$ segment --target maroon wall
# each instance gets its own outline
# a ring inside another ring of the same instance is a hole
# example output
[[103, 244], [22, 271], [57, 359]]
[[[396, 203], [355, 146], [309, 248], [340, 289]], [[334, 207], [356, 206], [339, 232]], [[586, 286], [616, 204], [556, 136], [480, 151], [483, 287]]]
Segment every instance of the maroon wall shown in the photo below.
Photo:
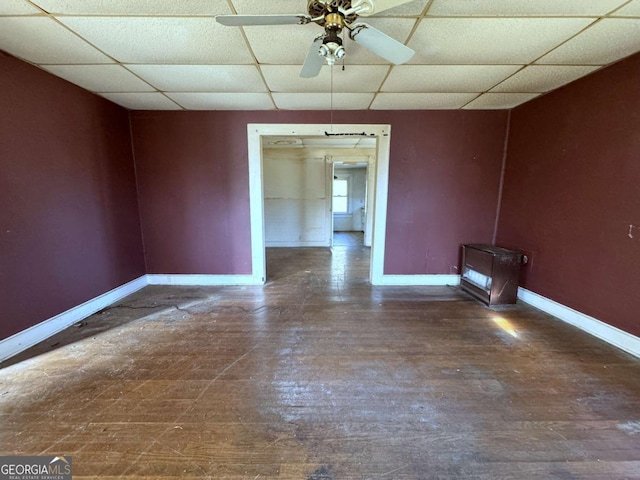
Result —
[[[247, 123], [330, 123], [330, 112], [131, 112], [139, 192], [139, 197], [148, 273], [223, 274], [248, 274], [251, 269], [247, 145]], [[454, 274], [459, 263], [459, 245], [465, 242], [492, 242], [508, 112], [455, 111], [351, 112], [341, 111], [333, 114], [334, 123], [392, 124], [389, 190], [389, 204], [385, 274]]]
[[0, 340], [143, 275], [145, 270], [137, 208], [135, 181], [127, 111], [54, 76], [0, 52], [0, 277]]
[[[501, 245], [522, 248], [532, 253], [532, 262], [524, 271], [523, 286], [540, 294], [634, 334], [640, 335], [640, 146], [640, 56], [636, 55], [546, 96], [517, 108], [512, 113], [508, 158], [498, 240]], [[629, 235], [630, 224], [638, 226], [632, 229], [632, 239]]]
[[460, 246], [464, 243], [491, 243], [494, 229], [504, 149], [508, 111], [427, 111], [423, 112], [395, 112], [388, 117], [392, 126], [386, 248], [384, 274], [457, 274], [460, 261]]

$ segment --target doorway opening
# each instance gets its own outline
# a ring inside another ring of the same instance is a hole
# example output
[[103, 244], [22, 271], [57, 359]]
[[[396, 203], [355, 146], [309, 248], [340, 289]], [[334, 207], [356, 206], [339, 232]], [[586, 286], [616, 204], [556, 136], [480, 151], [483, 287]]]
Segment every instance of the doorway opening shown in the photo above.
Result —
[[[252, 250], [252, 275], [256, 283], [264, 283], [266, 279], [266, 246], [333, 246], [333, 186], [334, 168], [346, 166], [346, 170], [365, 167], [367, 183], [363, 209], [350, 207], [348, 215], [359, 214], [363, 224], [364, 242], [371, 246], [369, 281], [378, 285], [383, 275], [387, 201], [390, 125], [313, 125], [291, 124], [248, 124], [249, 170]], [[362, 160], [362, 152], [336, 145], [340, 141], [366, 141], [370, 152]], [[305, 143], [314, 147], [303, 153]]]
[[366, 220], [371, 211], [370, 207], [373, 203], [373, 199], [368, 199], [368, 193], [374, 191], [374, 175], [369, 176], [369, 171], [375, 171], [375, 157], [364, 157], [362, 161], [333, 161], [332, 200], [332, 226], [333, 240], [332, 245], [354, 245], [359, 242], [364, 246], [371, 247], [371, 224]]

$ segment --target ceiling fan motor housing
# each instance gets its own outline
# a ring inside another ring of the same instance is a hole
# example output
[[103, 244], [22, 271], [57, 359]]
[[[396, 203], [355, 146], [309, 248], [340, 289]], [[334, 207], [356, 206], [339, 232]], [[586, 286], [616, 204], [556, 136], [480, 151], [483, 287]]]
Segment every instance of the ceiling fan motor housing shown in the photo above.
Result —
[[[323, 18], [317, 22], [321, 26], [325, 26], [328, 16], [333, 13], [344, 12], [351, 9], [351, 0], [308, 0], [308, 13], [313, 18]], [[356, 20], [358, 16], [355, 12], [345, 16], [341, 15], [344, 23], [350, 24]]]
[[351, 0], [308, 0], [308, 11], [310, 16], [315, 19], [316, 23], [324, 27], [325, 31], [325, 35], [321, 44], [318, 49], [318, 54], [326, 59], [329, 65], [333, 65], [335, 61], [341, 59], [345, 56], [346, 52], [342, 44], [342, 40], [339, 36], [346, 24], [357, 19], [357, 14], [353, 13], [345, 16], [345, 12], [351, 8]]

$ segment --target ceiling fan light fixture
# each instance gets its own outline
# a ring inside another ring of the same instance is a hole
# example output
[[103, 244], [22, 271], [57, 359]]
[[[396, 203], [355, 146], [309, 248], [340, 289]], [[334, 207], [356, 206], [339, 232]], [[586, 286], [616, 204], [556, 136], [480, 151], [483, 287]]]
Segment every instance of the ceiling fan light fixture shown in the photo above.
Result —
[[338, 34], [340, 30], [327, 29], [327, 33], [323, 40], [322, 44], [319, 47], [318, 53], [327, 60], [328, 65], [334, 65], [335, 61], [344, 58], [346, 51], [342, 44], [342, 40]]
[[346, 51], [343, 46], [338, 44], [334, 42], [328, 42], [321, 45], [318, 52], [320, 56], [325, 58], [328, 65], [334, 65], [337, 60], [342, 59], [346, 55]]

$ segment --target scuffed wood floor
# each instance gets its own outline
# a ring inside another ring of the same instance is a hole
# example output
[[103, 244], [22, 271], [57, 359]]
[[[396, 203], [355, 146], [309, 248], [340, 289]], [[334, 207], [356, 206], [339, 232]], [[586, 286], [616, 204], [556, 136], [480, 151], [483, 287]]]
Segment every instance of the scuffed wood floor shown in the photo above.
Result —
[[499, 311], [489, 310], [454, 288], [372, 287], [367, 283], [369, 251], [363, 247], [343, 247], [333, 249], [281, 249], [268, 251], [269, 283], [263, 287], [190, 288], [184, 287], [149, 287], [6, 363], [0, 371], [0, 454], [65, 454], [73, 456], [74, 478], [95, 477], [141, 478], [290, 479], [326, 480], [333, 479], [541, 479], [640, 479], [640, 361], [525, 305]]

